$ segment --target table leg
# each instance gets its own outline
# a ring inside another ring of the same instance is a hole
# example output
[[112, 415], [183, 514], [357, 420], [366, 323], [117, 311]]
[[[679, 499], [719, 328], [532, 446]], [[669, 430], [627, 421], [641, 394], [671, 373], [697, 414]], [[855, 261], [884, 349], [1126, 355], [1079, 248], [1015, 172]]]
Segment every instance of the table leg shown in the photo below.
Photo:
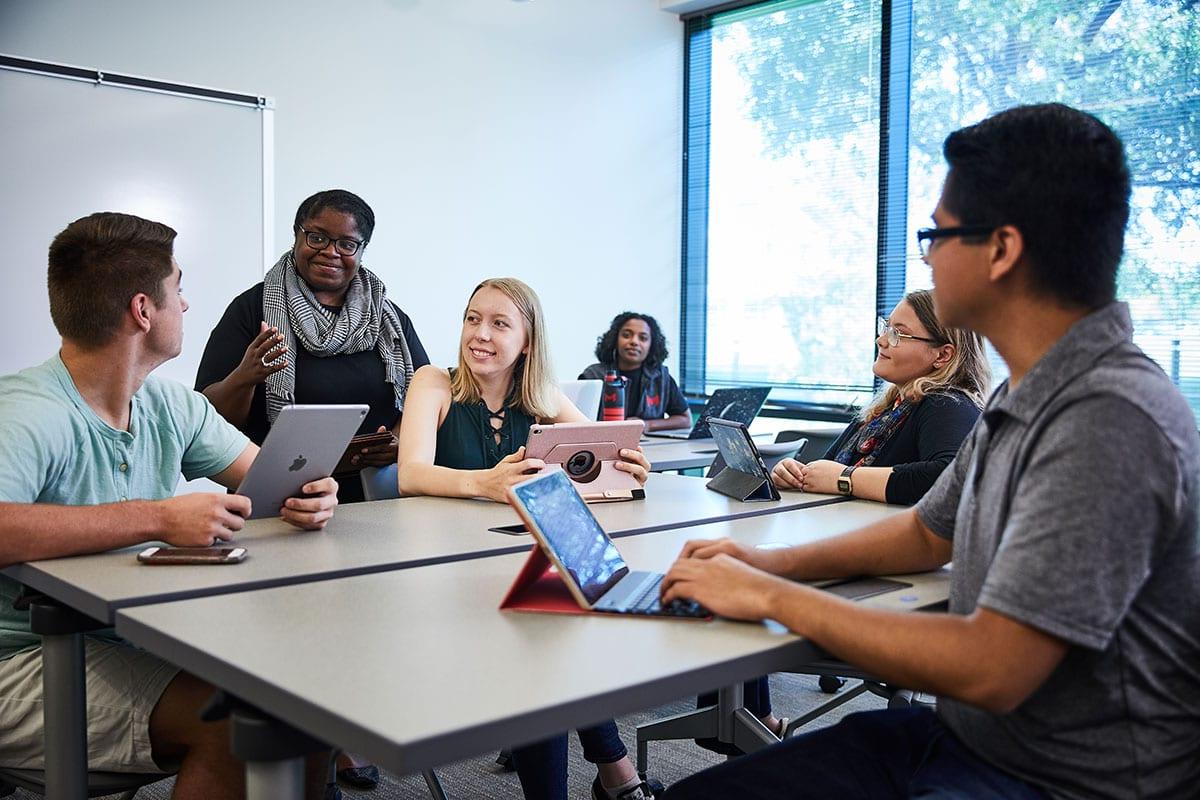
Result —
[[50, 800], [80, 800], [87, 797], [87, 754], [86, 691], [84, 667], [84, 642], [81, 634], [42, 635], [43, 666], [45, 773], [46, 797]]
[[271, 761], [247, 761], [246, 766], [246, 800], [302, 800], [305, 796], [305, 759], [300, 757]]
[[303, 800], [305, 793], [305, 756], [329, 749], [327, 745], [221, 690], [217, 690], [209, 704], [201, 714], [201, 718], [210, 722], [228, 718], [230, 726], [230, 746], [232, 755], [245, 763], [247, 800]]
[[432, 769], [423, 771], [422, 775], [426, 783], [428, 791], [434, 800], [448, 800], [447, 796], [435, 772]]
[[648, 742], [652, 740], [669, 740], [716, 737], [721, 742], [734, 745], [748, 753], [777, 742], [779, 738], [751, 713], [744, 708], [743, 687], [741, 683], [719, 689], [717, 705], [677, 715], [640, 726], [637, 730], [637, 771], [642, 778], [646, 778], [648, 759]]

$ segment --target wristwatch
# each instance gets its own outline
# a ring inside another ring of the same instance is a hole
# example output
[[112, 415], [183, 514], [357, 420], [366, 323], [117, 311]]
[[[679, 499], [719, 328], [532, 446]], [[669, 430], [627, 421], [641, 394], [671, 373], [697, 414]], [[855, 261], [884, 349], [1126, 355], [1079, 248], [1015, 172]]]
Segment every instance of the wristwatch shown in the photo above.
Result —
[[852, 465], [846, 467], [837, 478], [837, 490], [840, 495], [852, 495], [853, 487], [851, 476], [853, 472], [857, 469], [857, 466]]

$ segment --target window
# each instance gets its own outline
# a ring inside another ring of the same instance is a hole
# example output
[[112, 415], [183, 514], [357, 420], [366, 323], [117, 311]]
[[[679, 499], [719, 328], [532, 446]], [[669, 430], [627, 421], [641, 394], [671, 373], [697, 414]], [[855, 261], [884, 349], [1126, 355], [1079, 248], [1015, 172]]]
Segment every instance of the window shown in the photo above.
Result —
[[1200, 55], [1200, 10], [1193, 3], [1162, 0], [1098, 0], [1069, 6], [1045, 3], [990, 4], [932, 0], [877, 3], [786, 0], [692, 18], [687, 24], [687, 102], [682, 385], [694, 394], [731, 384], [771, 384], [773, 401], [792, 401], [810, 408], [861, 403], [872, 393], [873, 320], [907, 290], [930, 286], [930, 273], [918, 257], [912, 232], [928, 224], [946, 172], [940, 145], [949, 132], [1013, 105], [1054, 100], [1087, 110], [1110, 124], [1124, 140], [1135, 184], [1119, 293], [1132, 307], [1136, 341], [1181, 388], [1200, 420]]
[[879, 181], [879, 12], [876, 4], [787, 1], [695, 20], [689, 26], [689, 69], [687, 255], [683, 377], [689, 391], [705, 393], [722, 386], [754, 384], [777, 387], [771, 396], [839, 405], [871, 395], [875, 308]]

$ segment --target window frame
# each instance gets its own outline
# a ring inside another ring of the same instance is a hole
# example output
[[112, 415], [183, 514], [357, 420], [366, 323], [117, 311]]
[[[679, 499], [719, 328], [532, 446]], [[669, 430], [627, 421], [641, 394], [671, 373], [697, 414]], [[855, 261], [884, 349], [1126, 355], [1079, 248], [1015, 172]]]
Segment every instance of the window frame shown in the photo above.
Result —
[[[711, 29], [714, 16], [738, 9], [770, 5], [778, 0], [752, 0], [729, 4], [683, 16], [684, 30], [681, 246], [680, 333], [680, 385], [691, 404], [703, 404], [706, 385], [707, 334], [707, 265], [711, 62]], [[876, 315], [887, 316], [904, 295], [907, 246], [909, 110], [912, 43], [912, 0], [881, 0], [881, 40], [879, 72], [879, 196], [876, 256]], [[770, 415], [850, 422], [856, 410], [841, 406], [798, 401], [772, 400], [770, 404], [779, 408]], [[877, 392], [883, 383], [874, 376], [874, 387]]]

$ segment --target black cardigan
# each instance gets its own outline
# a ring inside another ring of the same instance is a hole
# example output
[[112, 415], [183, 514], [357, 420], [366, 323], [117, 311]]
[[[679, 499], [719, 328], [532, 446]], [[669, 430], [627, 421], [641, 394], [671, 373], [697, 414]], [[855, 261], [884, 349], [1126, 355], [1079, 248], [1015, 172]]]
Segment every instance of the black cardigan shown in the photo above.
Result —
[[[980, 415], [980, 410], [961, 392], [951, 390], [925, 396], [916, 406], [901, 427], [879, 452], [872, 467], [893, 467], [885, 492], [886, 503], [913, 505], [931, 488], [941, 473], [951, 462]], [[824, 454], [826, 459], [834, 460], [837, 453], [863, 424], [858, 422], [851, 424]]]

